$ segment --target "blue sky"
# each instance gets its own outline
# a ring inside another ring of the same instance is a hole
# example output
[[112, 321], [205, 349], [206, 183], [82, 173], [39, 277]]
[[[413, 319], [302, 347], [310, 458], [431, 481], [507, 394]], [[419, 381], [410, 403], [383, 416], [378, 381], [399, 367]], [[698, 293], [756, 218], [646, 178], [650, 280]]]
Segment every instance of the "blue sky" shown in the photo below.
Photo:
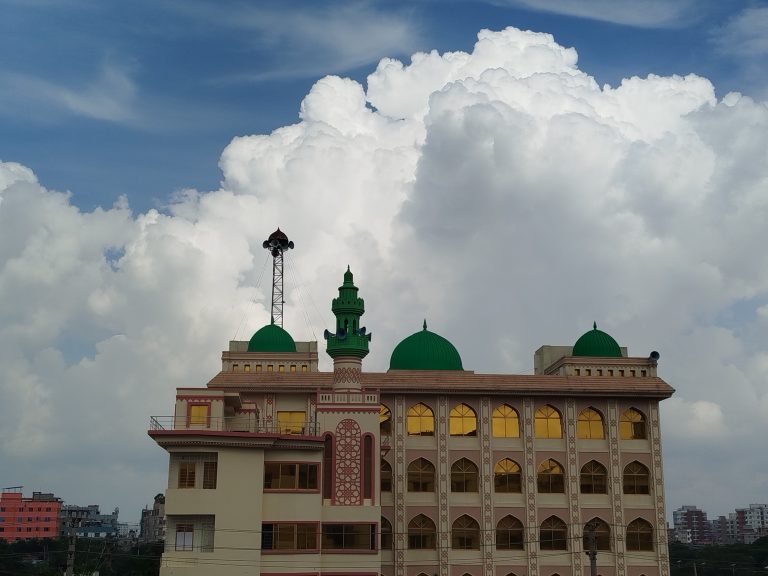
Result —
[[712, 80], [719, 96], [733, 90], [752, 95], [764, 95], [768, 81], [761, 59], [767, 49], [758, 36], [762, 19], [753, 19], [758, 31], [741, 33], [742, 45], [752, 38], [755, 47], [741, 46], [729, 36], [745, 10], [766, 6], [762, 2], [697, 0], [631, 2], [519, 1], [326, 2], [162, 1], [103, 2], [95, 1], [0, 0], [0, 158], [31, 166], [47, 187], [72, 192], [72, 203], [84, 209], [111, 205], [122, 194], [136, 210], [163, 206], [172, 192], [185, 188], [213, 191], [221, 181], [217, 157], [235, 135], [263, 133], [297, 121], [299, 104], [314, 82], [325, 74], [341, 74], [363, 82], [381, 56], [408, 58], [414, 51], [470, 50], [481, 27], [496, 30], [509, 26], [552, 33], [561, 45], [577, 47], [580, 66], [601, 83], [617, 84], [624, 77], [696, 73]]
[[[529, 374], [537, 347], [572, 343], [595, 322], [638, 356], [661, 351], [660, 374], [678, 391], [662, 405], [667, 507], [695, 504], [717, 515], [768, 498], [768, 462], [760, 458], [768, 432], [768, 175], [768, 3], [743, 0], [529, 0], [388, 2], [0, 0], [0, 485], [55, 492], [71, 503], [119, 507], [129, 521], [166, 484], [167, 456], [145, 436], [150, 415], [169, 414], [176, 387], [201, 386], [219, 370], [220, 352], [232, 338], [245, 338], [269, 321], [269, 291], [260, 280], [266, 260], [261, 241], [279, 225], [296, 243], [285, 320], [295, 340], [313, 339], [333, 322], [328, 304], [348, 263], [367, 303], [366, 325], [377, 334], [365, 369], [386, 370], [391, 349], [428, 319], [430, 327], [456, 344], [467, 370]], [[483, 278], [483, 304], [478, 308], [477, 278]]]

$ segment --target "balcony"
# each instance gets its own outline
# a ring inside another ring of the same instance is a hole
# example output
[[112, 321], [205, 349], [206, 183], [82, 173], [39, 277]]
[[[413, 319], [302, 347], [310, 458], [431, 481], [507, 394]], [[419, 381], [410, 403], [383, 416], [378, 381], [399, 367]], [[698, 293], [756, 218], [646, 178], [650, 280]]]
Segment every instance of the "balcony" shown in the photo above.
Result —
[[378, 407], [379, 403], [379, 397], [378, 392], [365, 390], [352, 389], [346, 390], [339, 390], [319, 392], [317, 398], [318, 405], [346, 405], [350, 404], [369, 405]]
[[149, 433], [174, 431], [195, 432], [204, 434], [217, 433], [236, 433], [271, 436], [318, 436], [317, 422], [311, 421], [281, 423], [274, 420], [260, 419], [243, 415], [230, 417], [208, 417], [205, 422], [194, 422], [183, 416], [150, 416]]

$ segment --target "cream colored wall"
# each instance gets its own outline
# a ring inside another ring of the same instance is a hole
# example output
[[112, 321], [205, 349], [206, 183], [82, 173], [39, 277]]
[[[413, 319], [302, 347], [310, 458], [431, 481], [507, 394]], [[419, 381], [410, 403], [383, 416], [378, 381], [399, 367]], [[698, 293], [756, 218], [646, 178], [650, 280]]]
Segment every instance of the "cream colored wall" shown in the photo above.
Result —
[[[210, 490], [169, 488], [166, 493], [166, 513], [168, 517], [168, 538], [161, 571], [162, 576], [179, 576], [215, 574], [225, 576], [237, 576], [251, 574], [260, 561], [260, 531], [262, 512], [262, 494], [264, 452], [260, 449], [218, 448], [218, 465], [217, 488]], [[214, 551], [210, 552], [190, 551], [175, 551], [175, 523], [182, 520], [185, 515], [215, 515]], [[175, 481], [171, 474], [171, 484]]]

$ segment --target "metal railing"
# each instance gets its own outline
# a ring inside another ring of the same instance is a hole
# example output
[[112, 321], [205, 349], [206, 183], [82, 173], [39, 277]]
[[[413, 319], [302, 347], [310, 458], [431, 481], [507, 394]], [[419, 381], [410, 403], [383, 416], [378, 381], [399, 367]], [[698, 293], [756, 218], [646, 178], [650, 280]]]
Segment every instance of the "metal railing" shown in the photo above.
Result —
[[213, 417], [197, 420], [183, 416], [150, 416], [150, 431], [186, 430], [228, 432], [241, 432], [286, 435], [304, 435], [315, 436], [319, 433], [316, 421], [309, 421], [282, 423], [269, 419], [261, 419], [242, 415], [231, 417]]

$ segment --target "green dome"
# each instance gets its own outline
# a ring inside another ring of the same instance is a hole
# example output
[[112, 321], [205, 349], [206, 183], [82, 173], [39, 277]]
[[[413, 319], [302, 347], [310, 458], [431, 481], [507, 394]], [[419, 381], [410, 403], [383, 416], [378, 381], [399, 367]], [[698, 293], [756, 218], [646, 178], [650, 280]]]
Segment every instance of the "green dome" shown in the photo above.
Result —
[[446, 339], [439, 335], [427, 330], [425, 321], [422, 331], [414, 333], [403, 340], [397, 345], [392, 353], [390, 361], [390, 370], [463, 370], [461, 358], [455, 347]]
[[573, 356], [600, 357], [622, 357], [622, 353], [618, 343], [608, 334], [598, 329], [595, 322], [592, 329], [581, 336], [574, 345], [572, 353]]
[[251, 338], [248, 345], [248, 352], [296, 352], [296, 346], [294, 341], [290, 334], [281, 327], [271, 323], [258, 330]]

